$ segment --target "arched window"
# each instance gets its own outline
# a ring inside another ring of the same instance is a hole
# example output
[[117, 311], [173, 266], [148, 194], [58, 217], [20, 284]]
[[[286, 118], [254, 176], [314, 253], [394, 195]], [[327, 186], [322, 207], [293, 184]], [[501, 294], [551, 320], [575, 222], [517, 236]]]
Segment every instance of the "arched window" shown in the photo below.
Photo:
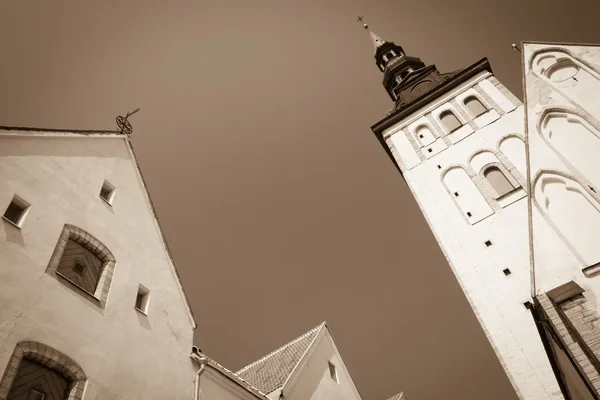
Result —
[[429, 126], [425, 125], [421, 125], [415, 130], [415, 134], [417, 137], [422, 146], [426, 146], [434, 142], [436, 139]]
[[465, 99], [464, 103], [467, 108], [473, 117], [474, 118], [475, 118], [487, 112], [487, 111], [486, 107], [482, 104], [480, 100], [474, 96], [471, 96], [466, 99]]
[[445, 111], [440, 115], [440, 119], [442, 123], [448, 132], [448, 133], [452, 133], [458, 129], [462, 126], [461, 122], [459, 120], [452, 111]]
[[28, 341], [18, 343], [10, 359], [0, 382], [0, 399], [5, 400], [17, 399], [38, 400], [68, 399], [77, 400], [82, 399], [86, 381], [86, 375], [76, 362], [64, 354], [51, 347], [41, 343]]
[[47, 269], [46, 272], [54, 276], [68, 286], [76, 288], [88, 294], [104, 309], [115, 267], [115, 258], [105, 245], [92, 235], [77, 227], [68, 224], [64, 227]]
[[493, 166], [486, 169], [483, 174], [486, 179], [492, 187], [496, 193], [495, 199], [497, 199], [514, 190], [515, 188], [512, 184], [500, 169], [495, 166]]

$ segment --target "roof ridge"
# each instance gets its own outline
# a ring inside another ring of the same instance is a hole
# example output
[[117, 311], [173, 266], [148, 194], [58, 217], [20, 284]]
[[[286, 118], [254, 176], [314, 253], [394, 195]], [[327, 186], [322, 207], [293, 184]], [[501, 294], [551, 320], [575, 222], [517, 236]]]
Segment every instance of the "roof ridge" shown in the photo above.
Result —
[[67, 129], [45, 128], [25, 127], [5, 126], [0, 125], [0, 130], [17, 131], [42, 132], [51, 132], [70, 133], [93, 134], [122, 134], [118, 131], [108, 130], [99, 130]]
[[[236, 375], [240, 374], [259, 363], [280, 352], [284, 350], [294, 344], [310, 335], [316, 331], [322, 328], [327, 322], [322, 322], [322, 323], [300, 336], [296, 338], [268, 354], [250, 364], [235, 372]], [[312, 345], [312, 340], [311, 343]]]
[[254, 386], [249, 382], [242, 378], [237, 376], [236, 374], [213, 359], [203, 354], [206, 358], [211, 366], [219, 370], [227, 375], [230, 375], [232, 379], [238, 380], [238, 381], [247, 387], [244, 388], [251, 392], [255, 392], [260, 396], [267, 398], [267, 395], [259, 389]]

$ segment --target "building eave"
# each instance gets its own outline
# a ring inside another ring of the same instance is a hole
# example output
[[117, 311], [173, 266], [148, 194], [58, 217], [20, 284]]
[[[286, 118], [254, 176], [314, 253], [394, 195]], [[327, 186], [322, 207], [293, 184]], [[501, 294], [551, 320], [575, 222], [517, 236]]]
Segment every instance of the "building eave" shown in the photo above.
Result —
[[487, 71], [492, 72], [491, 66], [487, 58], [484, 58], [457, 73], [441, 85], [437, 87], [433, 90], [424, 94], [406, 107], [394, 111], [372, 126], [371, 129], [384, 149], [386, 153], [395, 166], [402, 176], [403, 175], [401, 170], [393, 156], [383, 137], [383, 131], [392, 126], [432, 101], [450, 91], [474, 76], [483, 71]]

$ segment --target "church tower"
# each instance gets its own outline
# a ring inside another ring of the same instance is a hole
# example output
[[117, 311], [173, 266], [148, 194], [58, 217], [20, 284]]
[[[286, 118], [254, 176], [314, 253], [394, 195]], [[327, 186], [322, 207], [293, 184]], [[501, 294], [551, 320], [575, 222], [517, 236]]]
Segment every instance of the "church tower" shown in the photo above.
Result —
[[[364, 24], [374, 43], [376, 65], [383, 74], [383, 85], [395, 106], [371, 129], [411, 190], [519, 398], [529, 400], [564, 399], [531, 311], [533, 304], [531, 288], [528, 218], [526, 153], [524, 139], [524, 105], [495, 78], [488, 60], [484, 58], [465, 68], [442, 74], [434, 65], [427, 65], [417, 57], [409, 56], [403, 48], [376, 35]], [[436, 279], [433, 269], [431, 279]]]

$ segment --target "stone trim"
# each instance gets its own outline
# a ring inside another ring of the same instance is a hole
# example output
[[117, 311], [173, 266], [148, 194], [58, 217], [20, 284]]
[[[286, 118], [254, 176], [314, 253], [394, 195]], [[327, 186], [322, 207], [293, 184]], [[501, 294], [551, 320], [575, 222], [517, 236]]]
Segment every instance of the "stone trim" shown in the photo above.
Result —
[[68, 398], [65, 400], [82, 400], [87, 381], [87, 377], [80, 366], [76, 362], [66, 355], [51, 347], [44, 344], [32, 341], [24, 341], [17, 344], [0, 381], [0, 400], [6, 400], [18, 371], [21, 361], [25, 359], [36, 362], [63, 375], [71, 381], [68, 391]]
[[498, 105], [487, 93], [486, 91], [482, 89], [479, 85], [474, 85], [473, 88], [481, 98], [485, 100], [490, 107], [494, 110], [501, 116], [505, 115], [506, 113], [503, 108]]
[[[452, 98], [449, 102], [460, 116], [459, 121], [461, 118], [464, 122], [461, 121], [464, 127], [464, 125], [468, 125], [475, 131], [479, 129], [479, 127], [475, 124], [474, 120], [465, 110], [463, 105], [459, 104], [459, 103], [456, 98]], [[442, 115], [441, 113], [438, 115]]]
[[519, 99], [500, 82], [495, 76], [492, 75], [488, 77], [488, 79], [509, 101], [516, 107], [517, 107], [523, 104]]
[[583, 187], [587, 186], [588, 193], [597, 201], [600, 202], [600, 193], [589, 191], [588, 188], [593, 186], [591, 182], [576, 168], [573, 165], [554, 145], [542, 131], [542, 126], [545, 124], [546, 120], [554, 114], [565, 114], [573, 116], [582, 120], [596, 130], [596, 136], [600, 141], [600, 136], [598, 135], [600, 122], [584, 110], [577, 110], [559, 106], [546, 107], [541, 113], [536, 124], [536, 130], [539, 136], [543, 141], [552, 151], [567, 167], [573, 176]]
[[52, 255], [48, 266], [46, 269], [46, 273], [58, 280], [63, 281], [67, 281], [78, 288], [78, 286], [64, 278], [57, 272], [57, 269], [68, 241], [70, 239], [82, 246], [97, 256], [102, 261], [101, 272], [93, 297], [93, 298], [98, 301], [100, 308], [105, 309], [116, 263], [114, 256], [106, 246], [92, 235], [80, 228], [69, 224], [65, 224], [61, 233], [57, 244]]
[[546, 293], [541, 293], [536, 296], [537, 301], [548, 318], [550, 323], [569, 357], [578, 371], [588, 384], [594, 391], [597, 397], [600, 393], [600, 377], [598, 361], [574, 327], [569, 317], [567, 317], [561, 308], [554, 303]]
[[548, 224], [581, 264], [584, 270], [590, 267], [571, 243], [545, 211], [540, 204], [539, 200], [536, 195], [539, 182], [542, 177], [555, 175], [575, 182], [580, 185], [587, 194], [595, 200], [598, 199], [592, 193], [587, 186], [583, 184], [575, 177], [564, 172], [552, 169], [543, 169], [538, 171], [533, 179], [531, 184], [532, 192], [530, 195], [532, 200], [532, 205], [535, 206], [542, 217]]
[[432, 113], [428, 113], [425, 117], [429, 123], [433, 128], [433, 129], [438, 137], [442, 139], [448, 148], [449, 147], [453, 144], [449, 138], [448, 135], [437, 120]]

